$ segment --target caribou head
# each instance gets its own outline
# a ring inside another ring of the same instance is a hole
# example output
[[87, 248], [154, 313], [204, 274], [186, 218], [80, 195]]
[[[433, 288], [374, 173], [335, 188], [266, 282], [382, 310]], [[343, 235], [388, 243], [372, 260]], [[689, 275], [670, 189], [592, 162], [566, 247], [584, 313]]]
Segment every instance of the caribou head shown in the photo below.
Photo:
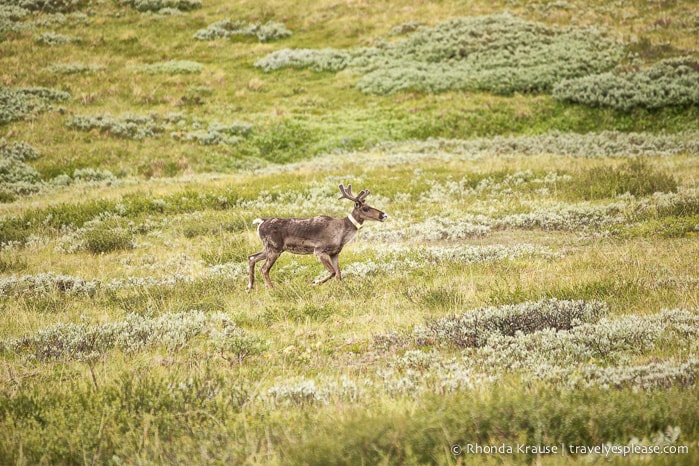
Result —
[[346, 188], [340, 183], [339, 188], [342, 195], [339, 199], [348, 199], [354, 202], [354, 208], [352, 212], [348, 217], [353, 224], [359, 229], [365, 220], [374, 220], [382, 222], [386, 220], [389, 217], [385, 213], [367, 204], [366, 203], [366, 198], [370, 193], [369, 189], [361, 190], [357, 196], [352, 195], [351, 183]]

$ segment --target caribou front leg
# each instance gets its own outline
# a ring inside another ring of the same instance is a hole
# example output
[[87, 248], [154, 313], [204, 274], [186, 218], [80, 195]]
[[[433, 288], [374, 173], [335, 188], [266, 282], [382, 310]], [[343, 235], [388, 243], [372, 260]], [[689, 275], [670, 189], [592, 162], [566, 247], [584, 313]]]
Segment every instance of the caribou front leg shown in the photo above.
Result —
[[321, 280], [315, 280], [312, 282], [315, 286], [326, 282], [335, 276], [336, 272], [331, 261], [331, 257], [326, 253], [319, 251], [318, 250], [315, 254], [319, 259], [326, 269], [328, 270], [329, 274], [328, 276]]
[[255, 267], [256, 263], [262, 260], [266, 259], [266, 251], [261, 251], [261, 252], [248, 256], [249, 272], [249, 283], [247, 289], [248, 292], [253, 289], [254, 285], [254, 279]]
[[339, 266], [339, 253], [330, 256], [331, 264], [334, 270], [336, 278], [339, 280], [342, 280], [341, 272]]
[[266, 283], [269, 288], [275, 288], [270, 278], [269, 273], [270, 270], [280, 255], [281, 253], [274, 252], [268, 251], [266, 255], [266, 260], [261, 269], [262, 274], [264, 279]]

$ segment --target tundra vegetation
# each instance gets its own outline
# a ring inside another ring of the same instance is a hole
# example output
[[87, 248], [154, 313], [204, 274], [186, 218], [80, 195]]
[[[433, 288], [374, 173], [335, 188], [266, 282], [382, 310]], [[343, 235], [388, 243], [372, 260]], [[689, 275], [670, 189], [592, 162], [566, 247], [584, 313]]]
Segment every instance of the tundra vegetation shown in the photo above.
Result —
[[[5, 0], [0, 7], [0, 464], [587, 464], [609, 459], [614, 464], [697, 464], [699, 460], [699, 90], [698, 13], [691, 1], [492, 1], [392, 2], [167, 0]], [[248, 257], [262, 246], [251, 221], [259, 217], [347, 216], [352, 207], [337, 198], [340, 182], [371, 190], [371, 201], [391, 219], [368, 225], [342, 250], [342, 280], [311, 287], [327, 273], [314, 257], [282, 255], [271, 272], [276, 288], [247, 291]], [[687, 453], [606, 457], [579, 448], [567, 456], [536, 454], [550, 446], [688, 447]], [[502, 455], [453, 455], [453, 444], [543, 447]]]

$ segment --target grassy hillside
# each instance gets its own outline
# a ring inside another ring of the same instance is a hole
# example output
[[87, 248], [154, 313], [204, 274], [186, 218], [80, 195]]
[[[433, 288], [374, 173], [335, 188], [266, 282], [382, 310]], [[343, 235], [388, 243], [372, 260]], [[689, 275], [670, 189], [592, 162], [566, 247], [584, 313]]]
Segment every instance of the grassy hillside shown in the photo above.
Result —
[[[361, 2], [236, 2], [221, 0], [8, 0], [0, 6], [0, 464], [581, 464], [608, 460], [614, 464], [695, 464], [699, 458], [699, 268], [699, 69], [696, 8], [689, 2]], [[338, 199], [340, 182], [371, 191], [368, 202], [391, 215], [388, 222], [367, 225], [339, 256], [344, 279], [312, 287], [326, 272], [314, 256], [282, 255], [272, 271], [275, 289], [265, 289], [258, 271], [257, 288], [247, 294], [247, 256], [262, 249], [251, 220], [266, 216], [347, 215], [352, 204]]]

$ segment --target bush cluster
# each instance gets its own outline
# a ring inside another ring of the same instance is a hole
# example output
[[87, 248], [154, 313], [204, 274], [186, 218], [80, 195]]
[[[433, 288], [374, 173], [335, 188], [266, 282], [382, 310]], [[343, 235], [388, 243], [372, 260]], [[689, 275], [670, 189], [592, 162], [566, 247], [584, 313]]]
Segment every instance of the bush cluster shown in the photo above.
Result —
[[135, 247], [133, 239], [134, 235], [132, 229], [124, 225], [123, 219], [117, 216], [109, 214], [104, 214], [90, 221], [86, 222], [83, 226], [64, 235], [60, 240], [59, 245], [59, 249], [65, 252], [72, 253], [83, 251], [88, 251], [95, 254], [107, 253], [120, 250], [131, 249]]
[[73, 63], [57, 63], [45, 68], [50, 73], [64, 75], [86, 73], [90, 74], [106, 70], [104, 65]]
[[548, 329], [559, 330], [567, 330], [585, 323], [595, 323], [608, 312], [606, 304], [593, 301], [589, 302], [580, 300], [572, 301], [551, 299], [534, 302], [478, 309], [458, 316], [447, 317], [428, 322], [424, 336], [427, 342], [434, 344], [445, 342], [460, 347], [480, 347], [485, 345], [492, 335], [513, 336], [518, 333], [532, 333]]
[[284, 24], [276, 22], [270, 21], [264, 24], [254, 23], [248, 23], [244, 21], [234, 21], [227, 19], [213, 23], [206, 28], [198, 31], [194, 34], [194, 38], [200, 40], [213, 40], [218, 38], [239, 37], [246, 37], [250, 36], [255, 37], [261, 42], [267, 42], [282, 39], [291, 36], [292, 32], [286, 28]]
[[52, 89], [39, 87], [35, 88], [11, 88], [0, 86], [0, 125], [29, 117], [33, 114], [43, 112], [51, 109], [51, 102], [57, 102], [70, 100], [71, 96], [68, 92]]
[[695, 341], [699, 333], [699, 317], [696, 313], [680, 310], [664, 310], [659, 313], [642, 317], [631, 315], [613, 319], [605, 318], [596, 323], [587, 323], [574, 327], [567, 331], [557, 331], [549, 329], [529, 334], [522, 333], [511, 336], [493, 334], [485, 346], [478, 350], [481, 363], [486, 367], [498, 366], [522, 369], [546, 362], [559, 367], [599, 359], [612, 362], [621, 360], [627, 354], [644, 354], [665, 340], [672, 345]]
[[37, 159], [39, 155], [37, 151], [26, 143], [20, 142], [9, 143], [4, 139], [0, 139], [0, 202], [14, 201], [17, 196], [22, 196], [38, 192], [42, 186], [40, 175], [34, 168], [24, 162]]
[[63, 293], [73, 296], [94, 296], [100, 282], [85, 280], [81, 278], [69, 275], [47, 272], [33, 275], [13, 276], [0, 278], [0, 296], [10, 297], [29, 296], [39, 296], [56, 293]]
[[26, 28], [26, 25], [20, 21], [31, 13], [29, 11], [18, 6], [10, 4], [2, 4], [0, 7], [0, 43], [3, 40], [6, 33], [17, 32], [21, 31]]
[[623, 56], [622, 47], [595, 30], [560, 29], [526, 21], [507, 14], [448, 20], [432, 28], [420, 27], [406, 39], [393, 44], [381, 43], [373, 47], [342, 51], [328, 49], [320, 50], [283, 50], [272, 53], [257, 62], [256, 66], [266, 71], [287, 67], [310, 68], [321, 71], [336, 71], [346, 68], [354, 69], [362, 75], [356, 86], [365, 93], [384, 95], [403, 90], [426, 92], [441, 92], [451, 90], [484, 90], [500, 94], [510, 94], [514, 92], [548, 92], [562, 79], [579, 77], [604, 72], [617, 65]]
[[3, 3], [31, 11], [39, 11], [51, 13], [62, 13], [74, 11], [89, 4], [89, 0], [4, 0]]
[[[23, 8], [8, 2], [6, 2], [0, 5], [0, 22], [13, 22], [18, 21], [26, 17], [30, 14], [29, 10]], [[0, 32], [2, 32], [1, 28]]]
[[234, 325], [229, 318], [221, 314], [210, 316], [200, 311], [193, 310], [186, 312], [169, 313], [156, 317], [143, 316], [134, 313], [127, 315], [125, 321], [91, 325], [87, 324], [63, 323], [38, 331], [33, 335], [3, 342], [5, 349], [15, 353], [24, 354], [42, 361], [51, 359], [89, 361], [102, 356], [113, 348], [128, 353], [133, 353], [154, 346], [161, 346], [173, 351], [183, 347], [193, 338], [199, 335], [206, 334], [221, 327], [227, 328]]
[[449, 156], [475, 157], [489, 155], [558, 155], [585, 158], [598, 158], [613, 157], [618, 158], [648, 156], [667, 156], [685, 153], [695, 155], [699, 155], [699, 133], [693, 132], [670, 134], [642, 133], [611, 131], [602, 131], [594, 133], [571, 133], [551, 132], [534, 136], [497, 136], [490, 138], [458, 139], [429, 139], [422, 141], [396, 142], [385, 142], [380, 147], [398, 157], [407, 152], [414, 158], [419, 154], [432, 155], [439, 155], [447, 160]]
[[582, 386], [598, 386], [617, 389], [628, 387], [648, 390], [657, 388], [668, 389], [674, 386], [682, 386], [689, 387], [694, 385], [699, 378], [699, 360], [692, 359], [680, 363], [673, 361], [653, 362], [645, 365], [623, 366], [602, 366], [594, 364], [584, 365], [574, 370], [563, 370], [555, 378], [561, 380], [565, 386], [578, 388]]
[[236, 145], [242, 140], [248, 137], [251, 133], [253, 129], [253, 125], [243, 122], [235, 122], [231, 124], [224, 124], [217, 122], [213, 122], [204, 130], [180, 131], [171, 133], [172, 137], [177, 140], [188, 141], [194, 141], [201, 145]]
[[203, 7], [202, 6], [202, 0], [117, 0], [118, 5], [129, 6], [139, 11], [144, 12], [148, 11], [153, 12], [157, 12], [164, 9], [174, 9], [182, 11], [189, 11]]
[[35, 37], [35, 42], [43, 45], [54, 46], [64, 45], [69, 43], [80, 42], [79, 38], [73, 36], [69, 36], [52, 32], [45, 32]]
[[[424, 268], [426, 262], [439, 264], [448, 263], [473, 264], [487, 262], [512, 261], [524, 258], [534, 258], [553, 259], [561, 256], [548, 249], [526, 244], [519, 244], [508, 246], [501, 245], [479, 246], [425, 246], [418, 248], [409, 248], [398, 246], [387, 246], [381, 249], [378, 260], [371, 259], [347, 264], [343, 269], [343, 275], [369, 276], [378, 273], [402, 273]], [[395, 236], [386, 242], [395, 243]]]
[[80, 115], [71, 116], [66, 123], [68, 127], [84, 131], [89, 131], [93, 129], [97, 129], [110, 135], [123, 138], [140, 140], [149, 137], [155, 137], [164, 131], [163, 123], [158, 120], [157, 115], [146, 115], [125, 114], [120, 117], [116, 118], [107, 113], [92, 116]]
[[[245, 122], [222, 123], [214, 121], [204, 127], [205, 123], [197, 119], [189, 121], [179, 113], [167, 114], [163, 116], [153, 113], [146, 115], [125, 114], [118, 117], [114, 117], [107, 113], [94, 115], [76, 115], [69, 118], [66, 123], [68, 127], [83, 131], [97, 129], [106, 134], [117, 137], [139, 140], [158, 137], [168, 129], [173, 139], [183, 141], [193, 141], [203, 145], [235, 145], [253, 134], [253, 125]], [[289, 136], [282, 133], [280, 137]]]
[[290, 383], [274, 386], [267, 390], [267, 397], [276, 404], [289, 405], [304, 406], [316, 404], [324, 404], [328, 402], [329, 390], [318, 388], [313, 380], [302, 380], [295, 383]]
[[563, 80], [553, 88], [553, 97], [561, 101], [578, 103], [596, 107], [603, 106], [625, 111], [640, 107], [652, 109], [670, 106], [680, 106], [699, 105], [699, 60], [689, 57], [662, 60], [646, 69], [618, 73], [610, 72]]
[[167, 62], [155, 63], [136, 67], [137, 71], [149, 74], [168, 74], [172, 75], [177, 74], [199, 74], [203, 69], [203, 65], [197, 62], [185, 60], [172, 60]]

